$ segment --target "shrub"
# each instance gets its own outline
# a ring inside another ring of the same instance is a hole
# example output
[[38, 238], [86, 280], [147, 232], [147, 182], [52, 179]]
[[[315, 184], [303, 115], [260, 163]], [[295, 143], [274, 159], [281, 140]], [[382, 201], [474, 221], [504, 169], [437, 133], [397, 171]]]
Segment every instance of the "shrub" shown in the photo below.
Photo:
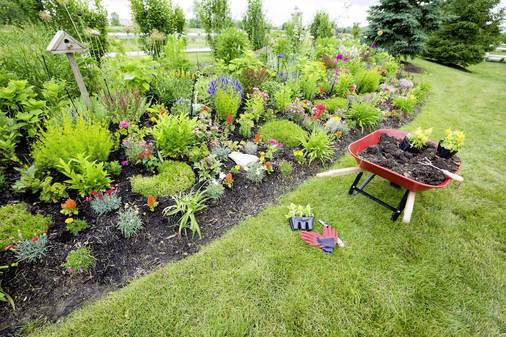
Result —
[[276, 92], [273, 95], [275, 103], [275, 106], [278, 111], [284, 112], [288, 106], [292, 103], [292, 91], [290, 87], [288, 86], [283, 86]]
[[271, 139], [275, 139], [289, 147], [294, 147], [300, 145], [302, 141], [306, 136], [306, 132], [302, 128], [296, 124], [290, 121], [286, 120], [273, 120], [265, 124], [260, 128], [259, 133], [263, 139], [267, 140]]
[[146, 197], [149, 195], [153, 195], [158, 197], [167, 196], [183, 191], [191, 187], [195, 181], [195, 175], [190, 166], [185, 163], [173, 161], [164, 161], [159, 168], [159, 174], [154, 176], [134, 176], [130, 178], [132, 189], [133, 192], [138, 193]]
[[218, 117], [222, 122], [226, 121], [232, 123], [236, 116], [242, 100], [243, 92], [242, 86], [240, 82], [231, 78], [225, 77], [220, 77], [209, 84], [209, 94], [212, 96], [215, 109]]
[[82, 231], [88, 228], [88, 224], [85, 220], [68, 218], [66, 221], [66, 228], [69, 232], [75, 236], [79, 234]]
[[215, 50], [215, 54], [216, 58], [224, 60], [228, 64], [232, 60], [239, 57], [244, 54], [245, 51], [251, 49], [251, 46], [248, 37], [246, 33], [233, 27], [231, 27], [222, 31], [216, 40]]
[[330, 113], [334, 113], [339, 110], [347, 109], [348, 107], [348, 100], [344, 98], [340, 97], [333, 97], [335, 98], [331, 98], [322, 100], [317, 100], [313, 103], [316, 105], [320, 104], [324, 104]]
[[33, 215], [29, 212], [26, 204], [22, 203], [16, 204], [9, 204], [0, 207], [0, 250], [9, 245], [15, 244], [21, 240], [29, 239], [34, 236], [39, 235], [46, 230], [51, 222], [51, 218], [39, 214]]
[[216, 159], [222, 162], [224, 162], [228, 160], [228, 156], [231, 152], [231, 151], [228, 147], [224, 146], [217, 146], [213, 148], [212, 147], [211, 153]]
[[141, 229], [143, 225], [142, 220], [139, 214], [138, 208], [134, 205], [135, 206], [130, 206], [126, 203], [125, 209], [119, 212], [117, 220], [116, 226], [120, 231], [124, 237], [128, 239], [135, 234]]
[[73, 250], [67, 255], [64, 266], [67, 272], [70, 273], [77, 271], [81, 272], [86, 271], [92, 266], [94, 262], [94, 258], [89, 248], [85, 247], [80, 247], [80, 248]]
[[303, 146], [310, 163], [315, 160], [320, 160], [323, 164], [323, 162], [331, 160], [334, 153], [334, 149], [332, 147], [332, 142], [330, 138], [325, 131], [318, 130], [315, 129], [308, 138], [304, 141]]
[[355, 84], [355, 80], [352, 74], [348, 73], [342, 73], [344, 74], [340, 74], [335, 85], [334, 91], [336, 95], [342, 97], [346, 97], [351, 93], [353, 92], [352, 88], [353, 88]]
[[163, 216], [173, 216], [171, 215], [181, 214], [179, 221], [179, 234], [181, 234], [182, 230], [188, 228], [193, 234], [198, 233], [199, 237], [201, 237], [201, 233], [200, 226], [196, 219], [196, 214], [207, 208], [206, 204], [207, 199], [204, 191], [192, 191], [188, 193], [181, 193], [172, 197], [176, 204], [163, 209]]
[[79, 154], [83, 154], [91, 161], [106, 161], [113, 147], [113, 143], [110, 131], [103, 125], [95, 122], [86, 120], [78, 116], [74, 122], [69, 115], [64, 115], [61, 123], [55, 120], [51, 121], [46, 125], [47, 129], [41, 133], [38, 141], [34, 146], [32, 154], [36, 166], [43, 168], [55, 168], [60, 164], [60, 160], [67, 162], [74, 158]]
[[16, 247], [16, 257], [17, 261], [22, 262], [20, 261], [34, 262], [40, 259], [46, 254], [47, 250], [47, 244], [48, 242], [46, 234], [42, 234], [40, 237], [36, 236], [33, 237], [29, 240], [25, 240], [19, 243]]
[[246, 172], [246, 178], [250, 181], [257, 184], [261, 182], [265, 177], [265, 171], [266, 171], [264, 167], [261, 163], [254, 163], [248, 166], [248, 170]]
[[121, 88], [121, 89], [103, 91], [100, 95], [100, 101], [106, 108], [113, 122], [118, 123], [123, 120], [126, 120], [133, 123], [137, 123], [139, 122], [147, 107], [146, 97], [142, 95], [138, 89]]
[[279, 169], [280, 171], [283, 176], [289, 176], [291, 175], [293, 171], [293, 167], [291, 163], [285, 160], [282, 160], [279, 164]]
[[165, 104], [167, 107], [171, 107], [178, 99], [182, 98], [187, 99], [191, 99], [193, 87], [193, 81], [190, 73], [182, 71], [176, 71], [172, 72], [162, 72], [157, 75], [153, 82], [153, 91], [158, 97], [161, 103]]
[[365, 93], [374, 92], [378, 90], [380, 84], [381, 76], [375, 68], [370, 70], [362, 70], [357, 73], [355, 77], [357, 86], [357, 91], [361, 94]]
[[106, 170], [109, 174], [110, 175], [114, 177], [118, 177], [121, 173], [122, 169], [120, 162], [116, 161], [112, 161], [105, 163], [105, 166]]
[[41, 191], [40, 193], [39, 200], [43, 202], [51, 202], [55, 203], [63, 199], [68, 197], [67, 189], [64, 184], [58, 182], [52, 183], [52, 177], [47, 176], [44, 180], [40, 182], [40, 187]]
[[60, 163], [57, 167], [61, 173], [70, 179], [66, 181], [70, 186], [70, 188], [77, 190], [81, 196], [85, 196], [93, 192], [105, 190], [109, 187], [111, 181], [108, 174], [104, 168], [104, 163], [98, 163], [95, 161], [91, 161], [81, 153], [77, 157], [66, 162], [60, 159]]
[[403, 97], [401, 96], [394, 98], [393, 102], [393, 106], [397, 109], [401, 111], [406, 114], [410, 114], [415, 110], [416, 102], [417, 104], [416, 97], [412, 95], [408, 97]]
[[92, 198], [90, 202], [90, 206], [94, 214], [100, 217], [101, 216], [116, 210], [120, 208], [122, 202], [121, 198], [117, 194], [117, 193], [112, 191], [108, 191], [108, 192], [104, 194], [99, 192], [92, 196]]
[[247, 141], [243, 146], [243, 150], [246, 154], [255, 155], [256, 155], [258, 150], [258, 146], [254, 143], [250, 141]]
[[248, 138], [252, 136], [252, 129], [254, 126], [254, 116], [250, 113], [243, 113], [240, 118], [238, 122], [240, 126], [239, 129], [239, 134], [243, 137]]
[[350, 119], [356, 125], [362, 129], [367, 128], [371, 128], [375, 126], [380, 122], [382, 115], [381, 111], [372, 105], [367, 103], [355, 103], [346, 114], [346, 118]]
[[222, 184], [218, 182], [214, 181], [213, 181], [211, 182], [210, 182], [205, 191], [206, 194], [208, 198], [214, 201], [215, 201], [219, 200], [224, 193], [224, 188]]
[[153, 129], [152, 133], [156, 143], [163, 155], [172, 158], [184, 157], [192, 146], [195, 140], [195, 136], [193, 130], [197, 125], [196, 120], [191, 118], [184, 114], [180, 115], [173, 115], [163, 116], [158, 123]]

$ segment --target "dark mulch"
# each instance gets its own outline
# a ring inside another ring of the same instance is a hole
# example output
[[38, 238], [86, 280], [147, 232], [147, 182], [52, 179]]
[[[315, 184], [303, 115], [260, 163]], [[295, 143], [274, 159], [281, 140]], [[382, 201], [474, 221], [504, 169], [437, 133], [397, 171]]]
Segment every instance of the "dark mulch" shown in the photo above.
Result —
[[403, 68], [404, 71], [417, 74], [420, 74], [424, 72], [424, 69], [413, 64], [408, 62], [402, 62], [404, 67]]
[[397, 138], [386, 135], [380, 136], [380, 143], [376, 145], [370, 146], [367, 149], [360, 153], [360, 157], [371, 162], [394, 171], [402, 175], [423, 183], [433, 185], [439, 185], [447, 178], [441, 171], [429, 166], [420, 163], [425, 158], [429, 159], [434, 166], [453, 172], [457, 171], [460, 165], [460, 159], [455, 156], [449, 159], [439, 157], [436, 153], [436, 147], [432, 143], [426, 148], [416, 153], [402, 150], [399, 146], [401, 141]]
[[[136, 236], [125, 240], [114, 226], [116, 215], [106, 215], [97, 220], [87, 204], [79, 202], [79, 217], [88, 221], [90, 228], [75, 237], [65, 230], [65, 217], [59, 213], [59, 204], [40, 204], [35, 196], [27, 195], [21, 196], [6, 192], [0, 195], [0, 204], [22, 201], [29, 203], [31, 211], [52, 216], [53, 222], [48, 231], [50, 246], [47, 256], [38, 263], [22, 263], [18, 267], [7, 270], [2, 284], [5, 291], [14, 297], [17, 308], [14, 312], [6, 304], [0, 307], [0, 332], [5, 335], [11, 335], [27, 321], [36, 320], [42, 322], [54, 321], [80, 307], [86, 302], [97, 298], [110, 291], [123, 287], [131, 280], [141, 276], [168, 262], [179, 260], [198, 251], [200, 247], [218, 238], [229, 229], [246, 218], [257, 214], [269, 204], [277, 201], [278, 197], [294, 189], [305, 180], [324, 169], [318, 162], [310, 166], [294, 164], [293, 174], [286, 178], [275, 172], [258, 185], [252, 184], [240, 175], [236, 175], [233, 189], [227, 189], [223, 198], [198, 216], [202, 229], [203, 239], [177, 235], [177, 217], [166, 218], [161, 215], [163, 208], [171, 204], [170, 198], [159, 198], [160, 205], [153, 214], [145, 206], [145, 198], [131, 192], [128, 178], [134, 174], [145, 173], [141, 167], [126, 167], [118, 179], [117, 188], [124, 202], [136, 204], [143, 210], [144, 227]], [[65, 273], [63, 265], [68, 252], [82, 245], [89, 246], [96, 260], [94, 268], [87, 273], [74, 276]], [[334, 162], [343, 155], [349, 143], [360, 138], [369, 132], [353, 130], [335, 143]], [[0, 251], [0, 266], [14, 261], [14, 253]], [[398, 128], [402, 122], [392, 118], [385, 121], [380, 128]], [[290, 149], [286, 149], [278, 160], [285, 159], [294, 160]], [[19, 175], [11, 171], [6, 175], [12, 184]], [[115, 153], [114, 159], [122, 160], [122, 153]]]

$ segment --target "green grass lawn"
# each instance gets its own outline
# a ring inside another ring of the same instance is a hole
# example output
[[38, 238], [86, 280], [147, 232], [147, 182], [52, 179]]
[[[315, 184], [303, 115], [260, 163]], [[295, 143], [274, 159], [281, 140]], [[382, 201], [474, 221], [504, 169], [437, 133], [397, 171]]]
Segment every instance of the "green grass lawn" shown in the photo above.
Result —
[[[419, 336], [499, 336], [506, 333], [506, 210], [506, 180], [503, 175], [506, 164], [506, 68], [504, 64], [486, 63], [471, 67], [469, 73], [418, 60], [416, 64], [426, 69], [423, 78], [432, 83], [434, 93], [420, 115], [406, 129], [433, 127], [436, 138], [450, 127], [464, 130], [468, 137], [462, 154], [464, 183], [459, 187], [453, 183], [447, 189], [417, 194], [412, 223], [391, 222], [387, 211], [362, 196], [349, 197], [346, 192], [354, 177], [311, 179], [257, 216], [240, 224], [221, 238], [185, 260], [165, 266], [73, 314], [61, 323], [46, 327], [38, 336]], [[297, 234], [290, 231], [285, 218], [286, 206], [291, 202], [312, 205], [317, 217], [337, 226], [348, 246], [328, 256], [302, 243]], [[401, 193], [379, 179], [369, 189], [384, 199], [396, 201]], [[355, 164], [347, 155], [335, 166], [344, 167]]]

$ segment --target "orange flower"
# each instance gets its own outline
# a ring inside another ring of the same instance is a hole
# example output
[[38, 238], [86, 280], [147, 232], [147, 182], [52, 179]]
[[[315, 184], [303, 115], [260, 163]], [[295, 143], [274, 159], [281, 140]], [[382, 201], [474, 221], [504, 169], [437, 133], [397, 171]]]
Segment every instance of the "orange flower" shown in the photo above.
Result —
[[226, 186], [230, 188], [232, 187], [234, 181], [232, 173], [229, 173], [225, 176], [224, 181]]
[[226, 117], [226, 123], [227, 125], [231, 125], [233, 120], [232, 121], [232, 117], [230, 113], [228, 113]]
[[64, 202], [66, 203], [62, 203], [61, 206], [62, 209], [72, 210], [76, 209], [77, 205], [76, 201], [70, 198], [69, 198]]
[[147, 200], [147, 205], [152, 212], [154, 211], [154, 210], [158, 205], [158, 203], [156, 197], [152, 195], [148, 195]]
[[257, 144], [261, 142], [262, 140], [262, 136], [260, 134], [256, 134], [255, 137], [254, 142]]

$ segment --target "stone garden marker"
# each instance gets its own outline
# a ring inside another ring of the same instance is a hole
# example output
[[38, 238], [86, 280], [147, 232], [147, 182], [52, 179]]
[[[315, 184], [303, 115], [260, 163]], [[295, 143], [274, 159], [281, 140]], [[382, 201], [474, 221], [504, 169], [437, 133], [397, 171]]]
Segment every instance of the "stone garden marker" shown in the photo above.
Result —
[[82, 97], [85, 104], [88, 106], [90, 105], [90, 97], [82, 77], [80, 70], [74, 57], [74, 53], [82, 53], [87, 49], [79, 42], [74, 38], [64, 31], [59, 30], [55, 35], [47, 47], [47, 51], [48, 51], [54, 54], [65, 54], [67, 57], [74, 75]]

